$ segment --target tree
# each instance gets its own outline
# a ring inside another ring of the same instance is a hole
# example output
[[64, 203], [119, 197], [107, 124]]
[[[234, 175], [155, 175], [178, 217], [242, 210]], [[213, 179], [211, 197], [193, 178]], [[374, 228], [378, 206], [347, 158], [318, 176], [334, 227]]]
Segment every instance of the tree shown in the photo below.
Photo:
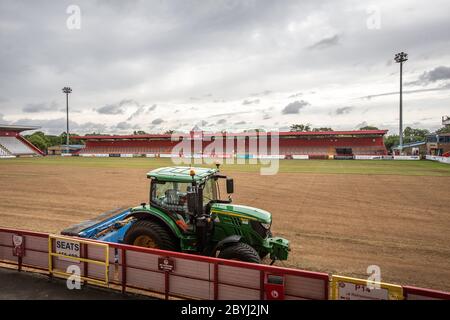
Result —
[[96, 133], [95, 131], [92, 133], [87, 133], [83, 136], [108, 136], [109, 134]]
[[322, 127], [318, 128], [314, 128], [312, 131], [314, 132], [325, 131], [335, 131], [331, 128], [327, 127]]
[[406, 127], [403, 132], [404, 138], [404, 143], [408, 143], [420, 141], [424, 141], [425, 140], [427, 135], [431, 133], [426, 129], [417, 129], [409, 127]]
[[[80, 141], [76, 139], [71, 138], [79, 135], [75, 133], [70, 133], [69, 136], [69, 144], [76, 144]], [[60, 139], [60, 144], [66, 144], [66, 136], [67, 136], [66, 132], [62, 132], [59, 137], [61, 140]]]
[[399, 135], [389, 135], [391, 136], [386, 136], [384, 139], [384, 143], [387, 149], [387, 150], [391, 150], [393, 146], [394, 147], [399, 145]]
[[305, 124], [294, 124], [290, 126], [290, 131], [293, 132], [307, 132], [311, 131], [311, 125], [309, 124], [303, 125]]
[[248, 129], [247, 131], [247, 129], [243, 131], [244, 133], [247, 132], [266, 132], [265, 129], [258, 128], [256, 129]]
[[436, 129], [436, 134], [439, 134], [450, 133], [450, 126], [446, 125], [448, 126], [445, 126], [437, 130]]
[[163, 133], [166, 134], [170, 135], [174, 133], [176, 131], [172, 130], [168, 130]]
[[38, 132], [34, 133], [25, 137], [28, 141], [41, 150], [44, 151], [48, 148], [49, 144], [49, 142], [45, 139], [45, 135], [38, 134]]
[[[414, 142], [425, 141], [426, 137], [429, 133], [430, 132], [426, 129], [417, 129], [409, 127], [406, 127], [403, 132], [403, 144], [412, 143]], [[399, 135], [391, 135], [386, 137], [385, 136], [384, 142], [387, 149], [390, 150], [394, 147], [399, 145], [400, 141]]]
[[140, 130], [136, 131], [135, 132], [134, 130], [133, 135], [143, 135], [148, 134], [144, 131]]
[[379, 128], [374, 126], [368, 126], [370, 125], [362, 127], [361, 126], [360, 130], [379, 130]]

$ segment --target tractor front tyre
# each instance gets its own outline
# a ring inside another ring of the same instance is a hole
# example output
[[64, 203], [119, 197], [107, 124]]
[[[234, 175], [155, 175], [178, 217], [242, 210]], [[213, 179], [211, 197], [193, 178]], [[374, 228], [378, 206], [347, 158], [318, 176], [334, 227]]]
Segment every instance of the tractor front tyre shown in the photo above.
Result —
[[218, 258], [226, 259], [235, 260], [246, 262], [257, 263], [261, 263], [260, 257], [257, 251], [252, 247], [245, 243], [240, 242], [227, 246], [222, 249], [221, 248]]
[[156, 222], [147, 220], [139, 220], [132, 224], [125, 234], [124, 239], [124, 243], [137, 246], [143, 247], [160, 249], [164, 250], [177, 251], [178, 246], [175, 237], [171, 234], [169, 230], [160, 224]]

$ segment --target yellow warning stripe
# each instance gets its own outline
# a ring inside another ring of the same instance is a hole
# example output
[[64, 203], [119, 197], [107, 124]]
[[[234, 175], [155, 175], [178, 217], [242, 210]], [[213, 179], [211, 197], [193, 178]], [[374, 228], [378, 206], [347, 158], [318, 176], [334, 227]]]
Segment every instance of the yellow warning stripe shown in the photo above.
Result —
[[251, 217], [240, 214], [232, 213], [231, 212], [217, 211], [213, 210], [212, 213], [220, 214], [225, 215], [233, 216], [238, 217], [243, 219], [254, 220], [258, 220], [255, 218]]

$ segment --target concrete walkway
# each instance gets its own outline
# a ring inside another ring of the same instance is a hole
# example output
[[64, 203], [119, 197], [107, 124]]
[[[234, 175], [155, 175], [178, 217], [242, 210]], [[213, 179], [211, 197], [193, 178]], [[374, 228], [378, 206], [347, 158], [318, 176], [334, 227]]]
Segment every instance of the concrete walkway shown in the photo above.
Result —
[[82, 290], [71, 290], [67, 289], [65, 280], [59, 279], [54, 279], [50, 280], [47, 276], [39, 274], [27, 272], [19, 272], [16, 270], [0, 268], [0, 300], [88, 300], [119, 300], [142, 299], [149, 299], [148, 297], [129, 294], [123, 295], [119, 292], [105, 289], [88, 286], [82, 286]]

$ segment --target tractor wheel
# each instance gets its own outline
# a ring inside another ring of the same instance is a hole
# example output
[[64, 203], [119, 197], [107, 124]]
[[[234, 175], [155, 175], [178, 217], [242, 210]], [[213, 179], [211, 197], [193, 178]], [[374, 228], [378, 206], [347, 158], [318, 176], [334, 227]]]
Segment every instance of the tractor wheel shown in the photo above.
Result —
[[221, 249], [218, 258], [235, 260], [243, 261], [244, 262], [261, 263], [261, 259], [260, 259], [259, 255], [255, 249], [246, 243], [239, 242]]
[[160, 249], [164, 250], [177, 251], [178, 246], [176, 240], [172, 234], [164, 227], [160, 224], [153, 221], [145, 220], [140, 220], [131, 225], [131, 226], [127, 231], [124, 237], [124, 243], [137, 246], [143, 247]]

